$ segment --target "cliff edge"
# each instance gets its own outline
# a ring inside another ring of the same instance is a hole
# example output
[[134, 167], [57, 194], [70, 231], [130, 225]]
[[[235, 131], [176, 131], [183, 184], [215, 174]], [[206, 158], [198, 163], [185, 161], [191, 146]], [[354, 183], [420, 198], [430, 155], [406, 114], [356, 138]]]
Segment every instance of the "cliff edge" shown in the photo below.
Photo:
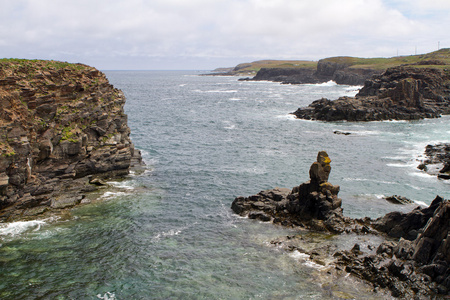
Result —
[[125, 98], [122, 92], [111, 85], [103, 73], [92, 67], [80, 64], [72, 64], [54, 61], [2, 59], [0, 66], [0, 220], [9, 220], [42, 214], [47, 211], [68, 208], [80, 203], [88, 192], [96, 190], [96, 185], [101, 183], [101, 179], [126, 175], [133, 164], [140, 164], [142, 161], [139, 150], [135, 150], [129, 136], [130, 132], [124, 110]]

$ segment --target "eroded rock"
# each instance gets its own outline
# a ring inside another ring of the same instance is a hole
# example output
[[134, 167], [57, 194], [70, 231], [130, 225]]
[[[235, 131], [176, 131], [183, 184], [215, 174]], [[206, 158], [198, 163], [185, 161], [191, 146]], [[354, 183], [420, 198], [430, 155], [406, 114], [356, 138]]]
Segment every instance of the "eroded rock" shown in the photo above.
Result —
[[[0, 175], [0, 220], [10, 220], [43, 212], [49, 209], [58, 209], [73, 206], [80, 202], [86, 191], [91, 190], [87, 176], [94, 175], [100, 179], [127, 174], [131, 165], [139, 165], [142, 161], [139, 150], [135, 150], [129, 136], [130, 132], [124, 110], [125, 98], [122, 92], [111, 85], [104, 74], [93, 68], [85, 65], [48, 61], [7, 60], [0, 63]], [[67, 190], [68, 185], [73, 187]]]

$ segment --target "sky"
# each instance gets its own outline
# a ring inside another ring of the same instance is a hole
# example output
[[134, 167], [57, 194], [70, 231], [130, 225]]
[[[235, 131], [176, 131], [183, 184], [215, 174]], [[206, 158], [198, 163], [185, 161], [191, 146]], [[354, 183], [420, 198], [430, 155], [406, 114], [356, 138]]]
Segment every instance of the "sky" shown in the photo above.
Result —
[[241, 63], [265, 59], [317, 60], [334, 56], [379, 57], [420, 54], [450, 47], [450, 0], [0, 0], [0, 58], [50, 59], [90, 65], [102, 70], [210, 70], [220, 67], [231, 67]]

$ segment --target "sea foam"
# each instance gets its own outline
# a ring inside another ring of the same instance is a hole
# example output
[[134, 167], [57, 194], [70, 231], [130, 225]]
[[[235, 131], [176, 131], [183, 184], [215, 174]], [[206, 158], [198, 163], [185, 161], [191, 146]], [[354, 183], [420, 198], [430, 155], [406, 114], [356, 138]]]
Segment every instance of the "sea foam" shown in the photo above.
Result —
[[42, 220], [35, 220], [31, 221], [19, 221], [10, 223], [0, 224], [0, 236], [16, 236], [28, 231], [38, 231], [43, 225], [48, 224], [44, 221]]

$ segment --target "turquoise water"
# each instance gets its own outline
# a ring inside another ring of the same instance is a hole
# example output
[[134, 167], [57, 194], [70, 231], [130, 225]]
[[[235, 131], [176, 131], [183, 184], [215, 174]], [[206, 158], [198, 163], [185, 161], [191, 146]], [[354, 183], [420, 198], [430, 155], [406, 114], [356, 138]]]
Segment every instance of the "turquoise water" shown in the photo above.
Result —
[[[356, 93], [353, 87], [329, 84], [315, 85], [283, 85], [267, 82], [240, 82], [234, 77], [212, 77], [198, 76], [199, 72], [127, 71], [108, 71], [107, 76], [113, 85], [123, 90], [127, 98], [126, 110], [135, 146], [142, 150], [148, 168], [143, 174], [130, 176], [123, 181], [112, 183], [115, 187], [104, 195], [101, 201], [75, 209], [65, 220], [53, 218], [42, 221], [6, 224], [1, 228], [0, 265], [0, 299], [328, 299], [349, 297], [378, 299], [385, 296], [370, 293], [365, 285], [356, 283], [350, 278], [336, 278], [298, 253], [288, 253], [270, 244], [271, 239], [281, 236], [305, 233], [238, 217], [229, 208], [235, 196], [255, 194], [261, 190], [276, 187], [292, 187], [308, 180], [308, 171], [319, 150], [326, 150], [332, 160], [331, 183], [340, 185], [345, 215], [377, 217], [400, 207], [385, 202], [381, 197], [398, 194], [428, 205], [437, 194], [450, 199], [449, 183], [427, 175], [416, 169], [418, 158], [428, 143], [449, 142], [450, 132], [449, 117], [411, 122], [329, 123], [295, 120], [288, 114], [320, 97], [335, 98]], [[325, 243], [351, 248], [356, 238], [352, 236], [319, 238]], [[332, 134], [336, 130], [351, 132], [348, 136]]]

